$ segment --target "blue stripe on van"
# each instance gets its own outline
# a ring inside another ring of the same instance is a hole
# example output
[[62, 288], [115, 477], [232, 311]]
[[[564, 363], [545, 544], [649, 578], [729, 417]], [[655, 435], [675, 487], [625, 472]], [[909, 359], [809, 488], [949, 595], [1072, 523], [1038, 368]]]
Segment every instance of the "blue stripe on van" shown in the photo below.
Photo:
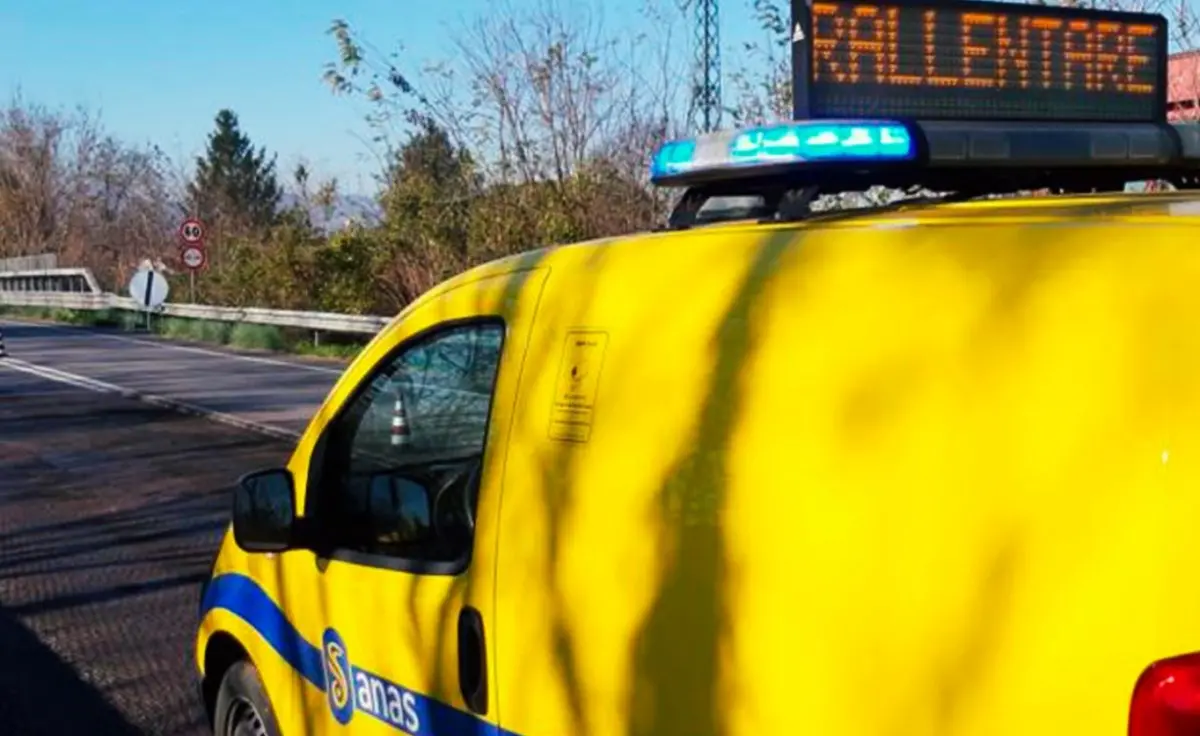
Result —
[[257, 631], [286, 662], [317, 688], [324, 690], [325, 678], [320, 649], [309, 643], [287, 619], [285, 614], [266, 592], [249, 577], [239, 574], [222, 574], [212, 579], [202, 601], [200, 614], [202, 619], [210, 611], [218, 608], [226, 610], [242, 619]]
[[[230, 573], [214, 576], [204, 594], [201, 606], [201, 618], [211, 610], [222, 609], [233, 613], [255, 629], [285, 661], [315, 687], [324, 692], [326, 688], [325, 664], [321, 649], [311, 643], [293, 626], [279, 606], [249, 576]], [[369, 702], [365, 708], [363, 702], [352, 697], [353, 707], [339, 721], [346, 722], [355, 713], [371, 716], [399, 730], [421, 736], [518, 736], [472, 714], [411, 690], [364, 669], [353, 667], [350, 659], [351, 684], [365, 685]]]

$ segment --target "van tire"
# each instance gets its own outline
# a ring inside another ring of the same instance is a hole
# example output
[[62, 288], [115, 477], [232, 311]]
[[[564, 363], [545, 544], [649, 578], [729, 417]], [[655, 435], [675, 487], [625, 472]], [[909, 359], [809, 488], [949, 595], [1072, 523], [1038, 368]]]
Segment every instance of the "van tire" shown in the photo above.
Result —
[[247, 660], [238, 660], [225, 672], [218, 687], [214, 711], [213, 728], [214, 736], [281, 736], [278, 724], [256, 668]]

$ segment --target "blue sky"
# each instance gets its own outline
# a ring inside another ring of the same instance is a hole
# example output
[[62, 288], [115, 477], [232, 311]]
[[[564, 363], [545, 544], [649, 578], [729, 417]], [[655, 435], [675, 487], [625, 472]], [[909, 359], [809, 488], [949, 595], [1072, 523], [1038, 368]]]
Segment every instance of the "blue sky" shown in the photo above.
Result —
[[[26, 99], [57, 108], [81, 104], [100, 113], [105, 127], [126, 140], [153, 141], [174, 158], [188, 161], [201, 151], [218, 108], [231, 107], [252, 139], [278, 153], [281, 168], [289, 170], [304, 157], [320, 175], [338, 175], [346, 191], [371, 191], [368, 174], [376, 168], [365, 156], [363, 105], [332, 95], [321, 81], [323, 65], [334, 58], [334, 41], [325, 33], [334, 17], [345, 18], [379, 46], [389, 50], [393, 41], [401, 40], [412, 59], [441, 60], [453, 51], [449, 40], [456, 24], [488, 10], [488, 0], [341, 0], [337, 1], [295, 0], [12, 0], [0, 4], [0, 94], [7, 96], [19, 90]], [[751, 31], [746, 0], [724, 0], [723, 34], [729, 43]], [[602, 3], [606, 25], [636, 23], [640, 0], [608, 0]], [[517, 7], [528, 0], [508, 0]]]
[[[454, 28], [500, 4], [486, 0], [47, 0], [0, 0], [0, 96], [20, 90], [26, 99], [54, 107], [82, 105], [99, 112], [107, 129], [127, 140], [155, 142], [170, 156], [188, 164], [201, 152], [218, 108], [228, 107], [236, 111], [252, 139], [278, 154], [281, 169], [290, 172], [303, 159], [320, 176], [337, 176], [345, 193], [366, 193], [375, 190], [370, 175], [378, 169], [362, 139], [370, 133], [361, 118], [367, 107], [360, 102], [333, 96], [320, 79], [324, 64], [335, 57], [335, 45], [326, 32], [333, 18], [344, 18], [383, 50], [403, 41], [407, 58], [420, 62], [452, 59]], [[646, 0], [558, 0], [565, 3], [603, 9], [605, 27], [617, 31], [622, 24], [648, 31], [638, 10]], [[756, 34], [749, 9], [751, 0], [722, 0], [722, 43], [727, 49]], [[518, 9], [540, 0], [504, 0]], [[726, 51], [726, 74], [739, 57]], [[648, 0], [671, 6], [678, 0]], [[679, 52], [690, 55], [690, 48], [680, 43]], [[726, 102], [733, 102], [727, 85]]]

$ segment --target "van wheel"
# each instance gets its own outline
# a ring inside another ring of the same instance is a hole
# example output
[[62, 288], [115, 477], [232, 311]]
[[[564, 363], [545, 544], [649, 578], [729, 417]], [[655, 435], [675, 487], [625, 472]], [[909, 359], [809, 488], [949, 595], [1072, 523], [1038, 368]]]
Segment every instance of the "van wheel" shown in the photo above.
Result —
[[223, 676], [218, 689], [214, 712], [214, 736], [280, 736], [279, 727], [257, 671], [250, 662], [242, 660], [233, 664]]

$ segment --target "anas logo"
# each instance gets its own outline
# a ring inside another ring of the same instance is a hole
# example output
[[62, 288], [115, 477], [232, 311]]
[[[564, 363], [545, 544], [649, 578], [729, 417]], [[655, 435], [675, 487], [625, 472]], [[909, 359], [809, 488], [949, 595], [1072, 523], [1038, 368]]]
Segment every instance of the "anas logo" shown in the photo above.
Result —
[[344, 708], [349, 701], [348, 679], [345, 673], [345, 654], [341, 645], [336, 642], [328, 642], [327, 647], [327, 663], [329, 675], [329, 685], [332, 706], [336, 709]]
[[342, 725], [348, 724], [357, 709], [401, 731], [420, 736], [420, 730], [426, 705], [424, 699], [398, 685], [367, 671], [351, 665], [345, 643], [337, 631], [331, 628], [325, 631], [322, 641], [322, 656], [325, 675], [327, 699], [335, 720]]
[[327, 629], [323, 637], [323, 656], [326, 684], [326, 690], [331, 710], [336, 720], [343, 725], [348, 723], [353, 714], [354, 707], [351, 696], [351, 682], [352, 674], [344, 642], [338, 633], [332, 629]]

